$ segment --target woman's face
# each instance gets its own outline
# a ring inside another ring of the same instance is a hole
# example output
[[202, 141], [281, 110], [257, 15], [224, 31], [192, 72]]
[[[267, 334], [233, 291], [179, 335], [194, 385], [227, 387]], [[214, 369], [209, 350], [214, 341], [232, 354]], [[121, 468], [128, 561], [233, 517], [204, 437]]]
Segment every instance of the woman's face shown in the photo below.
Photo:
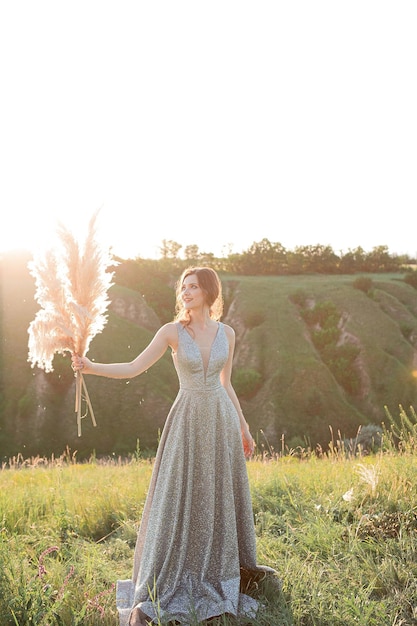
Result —
[[202, 308], [205, 304], [205, 295], [203, 291], [199, 285], [197, 276], [196, 274], [192, 274], [185, 277], [181, 287], [181, 298], [185, 308], [189, 309]]

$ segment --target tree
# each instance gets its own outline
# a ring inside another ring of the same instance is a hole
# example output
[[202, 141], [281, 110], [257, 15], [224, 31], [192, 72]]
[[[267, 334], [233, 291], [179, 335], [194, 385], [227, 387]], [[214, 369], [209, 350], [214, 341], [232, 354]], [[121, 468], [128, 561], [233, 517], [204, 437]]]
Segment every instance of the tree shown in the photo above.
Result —
[[184, 250], [184, 255], [186, 260], [191, 261], [198, 260], [200, 255], [199, 248], [196, 244], [191, 244], [193, 245], [187, 245]]
[[366, 271], [373, 272], [381, 272], [398, 271], [400, 265], [397, 259], [392, 258], [389, 253], [388, 247], [384, 245], [373, 247], [371, 252], [367, 255], [366, 262]]
[[241, 254], [241, 264], [240, 273], [245, 273], [253, 275], [275, 275], [287, 273], [287, 252], [280, 242], [272, 243], [266, 237], [259, 242], [254, 242], [247, 251]]
[[172, 240], [163, 239], [160, 249], [162, 259], [177, 259], [179, 251], [182, 247], [182, 245]]
[[290, 257], [290, 264], [291, 273], [338, 273], [340, 258], [334, 252], [330, 246], [326, 246], [319, 244], [314, 245], [297, 246], [294, 252]]

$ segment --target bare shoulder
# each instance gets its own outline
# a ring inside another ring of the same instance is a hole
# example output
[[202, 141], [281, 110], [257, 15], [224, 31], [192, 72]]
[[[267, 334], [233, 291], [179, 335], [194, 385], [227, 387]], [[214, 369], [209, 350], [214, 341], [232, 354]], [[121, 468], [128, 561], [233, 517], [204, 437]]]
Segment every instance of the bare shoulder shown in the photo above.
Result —
[[177, 339], [178, 332], [176, 323], [174, 322], [170, 322], [165, 324], [157, 331], [157, 334], [169, 340]]
[[177, 324], [174, 322], [170, 322], [165, 324], [157, 331], [156, 336], [162, 339], [170, 346], [175, 349], [176, 349], [178, 342], [178, 333]]
[[224, 329], [226, 336], [230, 343], [235, 341], [235, 333], [234, 329], [230, 326], [226, 324], [223, 324]]

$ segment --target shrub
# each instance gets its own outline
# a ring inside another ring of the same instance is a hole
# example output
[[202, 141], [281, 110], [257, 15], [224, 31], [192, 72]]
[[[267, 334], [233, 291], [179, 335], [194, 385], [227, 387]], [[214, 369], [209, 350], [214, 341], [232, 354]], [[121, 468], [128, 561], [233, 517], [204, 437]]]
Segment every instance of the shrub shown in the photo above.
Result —
[[336, 306], [331, 301], [325, 301], [318, 304], [312, 309], [304, 309], [301, 313], [304, 320], [310, 326], [318, 325], [323, 328], [328, 328], [331, 326], [337, 326], [338, 320], [340, 319], [340, 315], [337, 310]]
[[314, 345], [321, 353], [328, 345], [335, 345], [339, 337], [340, 333], [339, 328], [335, 327], [330, 328], [315, 330], [311, 333], [311, 337]]
[[353, 285], [354, 288], [363, 291], [367, 296], [373, 287], [373, 282], [371, 278], [363, 276], [360, 276], [354, 280]]
[[383, 431], [382, 427], [375, 424], [369, 424], [359, 428], [356, 437], [347, 439], [344, 440], [344, 448], [350, 453], [355, 455], [365, 453], [376, 453], [381, 448]]
[[413, 334], [415, 328], [413, 324], [406, 322], [400, 322], [399, 326], [401, 332], [403, 336], [406, 340], [410, 341], [411, 338]]
[[411, 271], [407, 272], [404, 278], [404, 282], [412, 286], [413, 288], [417, 289], [417, 271], [415, 270], [409, 270]]
[[263, 312], [259, 311], [248, 312], [245, 316], [244, 314], [243, 320], [245, 325], [248, 329], [252, 329], [256, 327], [261, 325], [265, 320], [265, 315]]
[[308, 298], [308, 297], [305, 291], [301, 289], [300, 289], [295, 292], [289, 296], [290, 301], [294, 304], [300, 308], [304, 308], [307, 306]]
[[262, 382], [262, 378], [260, 373], [257, 370], [249, 368], [238, 368], [234, 371], [233, 378], [233, 385], [238, 396], [239, 396], [245, 399], [250, 399], [255, 395], [261, 386]]
[[339, 346], [327, 345], [322, 354], [322, 358], [331, 371], [338, 383], [349, 393], [353, 395], [357, 394], [360, 390], [361, 379], [358, 371], [354, 366], [354, 362], [360, 352], [359, 348], [351, 344], [346, 344]]

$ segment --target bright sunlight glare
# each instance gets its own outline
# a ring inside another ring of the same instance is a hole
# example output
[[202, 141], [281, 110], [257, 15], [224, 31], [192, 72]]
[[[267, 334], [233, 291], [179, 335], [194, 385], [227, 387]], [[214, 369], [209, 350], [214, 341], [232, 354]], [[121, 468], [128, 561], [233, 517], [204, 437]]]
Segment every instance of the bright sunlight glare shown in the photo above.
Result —
[[92, 0], [22, 2], [3, 2], [0, 9], [0, 77], [3, 93], [0, 104], [0, 205], [1, 209], [0, 250], [27, 248], [34, 251], [48, 244], [59, 220], [78, 234], [98, 208], [103, 243], [122, 257], [157, 257], [164, 238], [217, 254], [242, 251], [263, 237], [292, 249], [299, 245], [329, 244], [336, 252], [387, 245], [391, 253], [417, 255], [415, 217], [417, 205], [417, 115], [417, 83], [415, 77], [417, 4], [412, 0], [402, 2], [363, 0], [344, 3], [327, 0], [292, 2], [141, 2], [105, 3]]

